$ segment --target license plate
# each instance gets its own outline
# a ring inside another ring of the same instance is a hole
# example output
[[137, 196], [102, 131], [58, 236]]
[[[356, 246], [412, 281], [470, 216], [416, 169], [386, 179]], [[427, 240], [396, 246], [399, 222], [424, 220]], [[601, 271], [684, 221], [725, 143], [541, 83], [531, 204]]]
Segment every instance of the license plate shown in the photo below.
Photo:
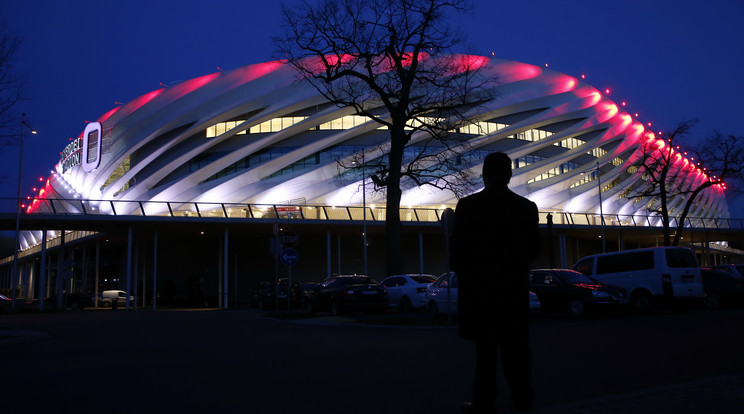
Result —
[[683, 275], [682, 278], [681, 277], [683, 283], [693, 283], [695, 278], [694, 277], [693, 275]]
[[368, 291], [363, 291], [362, 294], [367, 295], [374, 295], [378, 294], [377, 291], [373, 290], [366, 290]]

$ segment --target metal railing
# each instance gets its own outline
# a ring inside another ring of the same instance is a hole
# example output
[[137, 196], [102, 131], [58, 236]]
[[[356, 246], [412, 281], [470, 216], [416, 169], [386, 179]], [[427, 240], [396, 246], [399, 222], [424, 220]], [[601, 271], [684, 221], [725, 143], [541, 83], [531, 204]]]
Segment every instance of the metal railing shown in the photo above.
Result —
[[[24, 211], [23, 216], [45, 215], [64, 216], [76, 215], [89, 216], [107, 216], [176, 217], [273, 220], [277, 219], [319, 221], [361, 221], [365, 219], [364, 211], [366, 207], [366, 220], [372, 222], [384, 222], [386, 218], [386, 208], [374, 206], [334, 206], [312, 205], [187, 202], [64, 199], [45, 199], [33, 205], [29, 211]], [[602, 216], [593, 213], [540, 211], [540, 224], [546, 224], [550, 213], [555, 225], [582, 226], [637, 227], [662, 227], [661, 220], [659, 216], [638, 214], [627, 215], [606, 213]], [[744, 219], [687, 217], [685, 223], [685, 228], [744, 230]], [[436, 223], [440, 221], [443, 212], [448, 206], [437, 207], [410, 207], [400, 208], [401, 221], [408, 222]], [[14, 199], [2, 198], [0, 202], [0, 212], [14, 213]], [[670, 224], [675, 229], [678, 224], [678, 218], [672, 218]]]

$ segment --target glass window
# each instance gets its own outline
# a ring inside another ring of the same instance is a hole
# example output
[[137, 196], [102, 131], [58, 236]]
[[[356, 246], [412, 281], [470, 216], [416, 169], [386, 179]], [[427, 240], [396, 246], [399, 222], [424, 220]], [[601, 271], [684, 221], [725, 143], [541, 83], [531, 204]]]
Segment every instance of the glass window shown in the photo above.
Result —
[[641, 270], [654, 269], [654, 252], [650, 250], [648, 251], [624, 253], [597, 257], [597, 274], [603, 274]]
[[679, 268], [684, 267], [697, 267], [697, 262], [691, 250], [682, 248], [676, 249], [665, 249], [665, 252], [668, 265], [671, 267]]
[[422, 284], [426, 284], [434, 282], [435, 279], [433, 277], [427, 276], [412, 276], [411, 278], [415, 281]]
[[575, 265], [574, 266], [574, 270], [576, 270], [582, 273], [582, 274], [589, 275], [593, 273], [594, 258], [587, 258], [580, 261]]
[[573, 272], [560, 272], [561, 279], [567, 283], [572, 284], [596, 284], [596, 281], [585, 275], [581, 273]]
[[530, 281], [532, 285], [540, 285], [544, 284], [545, 278], [545, 274], [543, 273], [530, 273]]

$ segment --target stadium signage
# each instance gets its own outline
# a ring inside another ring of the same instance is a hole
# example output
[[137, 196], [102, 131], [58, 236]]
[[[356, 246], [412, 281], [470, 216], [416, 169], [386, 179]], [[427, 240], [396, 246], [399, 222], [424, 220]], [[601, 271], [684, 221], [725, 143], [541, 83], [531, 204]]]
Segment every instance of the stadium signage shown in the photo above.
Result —
[[102, 129], [100, 122], [93, 122], [88, 124], [82, 136], [69, 143], [61, 153], [60, 162], [62, 169], [62, 173], [66, 173], [71, 168], [78, 165], [82, 165], [83, 171], [89, 173], [96, 169], [100, 165], [101, 148], [101, 144], [100, 140]]
[[82, 138], [78, 138], [69, 143], [61, 153], [60, 162], [62, 169], [62, 173], [66, 173], [69, 169], [80, 164], [81, 162], [81, 154]]

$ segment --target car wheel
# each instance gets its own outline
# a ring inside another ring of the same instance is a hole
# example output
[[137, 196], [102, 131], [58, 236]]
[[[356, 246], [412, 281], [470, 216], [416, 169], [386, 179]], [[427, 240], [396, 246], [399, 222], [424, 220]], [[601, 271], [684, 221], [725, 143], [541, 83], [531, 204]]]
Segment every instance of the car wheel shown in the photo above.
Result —
[[717, 309], [721, 308], [723, 304], [723, 300], [720, 294], [714, 291], [710, 290], [706, 290], [704, 298], [704, 304], [706, 308], [711, 309]]
[[341, 309], [338, 303], [334, 301], [334, 302], [331, 303], [330, 307], [330, 311], [331, 315], [336, 316], [340, 315], [341, 313]]
[[399, 308], [400, 312], [405, 313], [411, 312], [412, 306], [411, 302], [409, 298], [404, 296], [405, 297], [402, 297], [399, 304]]
[[438, 307], [435, 302], [431, 301], [428, 305], [427, 309], [430, 317], [432, 318], [430, 319], [435, 319], [437, 318], [439, 314]]
[[579, 318], [585, 315], [586, 309], [585, 303], [581, 299], [575, 298], [568, 301], [567, 310], [569, 316], [575, 318]]
[[640, 291], [632, 293], [630, 300], [633, 310], [634, 310], [640, 313], [647, 313], [652, 310], [651, 303], [651, 297], [649, 293], [645, 291]]

